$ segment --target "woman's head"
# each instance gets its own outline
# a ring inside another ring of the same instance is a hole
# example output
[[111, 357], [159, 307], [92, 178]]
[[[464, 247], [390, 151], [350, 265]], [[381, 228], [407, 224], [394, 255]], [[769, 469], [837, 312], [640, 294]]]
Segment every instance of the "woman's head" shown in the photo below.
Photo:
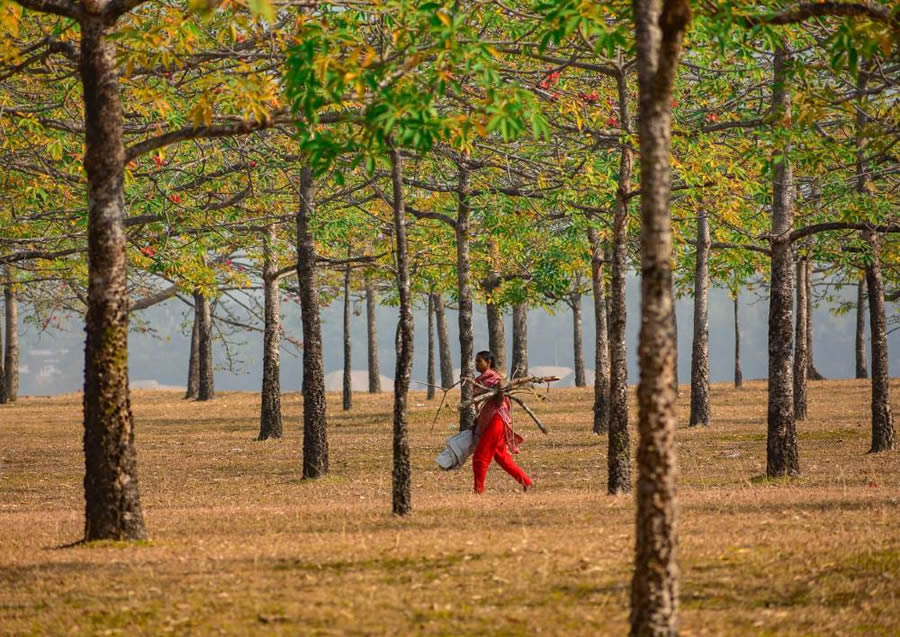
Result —
[[486, 350], [476, 353], [475, 364], [477, 370], [482, 373], [489, 369], [495, 369], [496, 363], [494, 354], [489, 351]]

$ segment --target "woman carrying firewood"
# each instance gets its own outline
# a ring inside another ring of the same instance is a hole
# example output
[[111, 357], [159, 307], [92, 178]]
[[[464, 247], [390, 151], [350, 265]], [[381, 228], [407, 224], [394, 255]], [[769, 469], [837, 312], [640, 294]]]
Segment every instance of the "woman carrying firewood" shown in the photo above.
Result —
[[[518, 454], [518, 444], [524, 439], [513, 431], [511, 423], [510, 401], [508, 397], [499, 395], [483, 402], [478, 417], [475, 432], [477, 443], [473, 456], [474, 490], [479, 494], [484, 492], [486, 475], [492, 458], [521, 485], [526, 492], [532, 487], [532, 481], [516, 463], [510, 453]], [[477, 396], [501, 385], [502, 378], [495, 368], [495, 356], [489, 351], [481, 351], [476, 355], [475, 366], [480, 375], [475, 379], [474, 394]]]

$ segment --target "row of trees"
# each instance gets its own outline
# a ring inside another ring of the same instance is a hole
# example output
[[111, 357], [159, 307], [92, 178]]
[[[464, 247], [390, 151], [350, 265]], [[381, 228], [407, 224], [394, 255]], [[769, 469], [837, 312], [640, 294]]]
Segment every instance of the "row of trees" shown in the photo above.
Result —
[[[260, 438], [282, 433], [279, 392], [280, 300], [292, 296], [301, 306], [304, 408], [302, 476], [315, 479], [329, 471], [319, 303], [349, 293], [351, 270], [362, 273], [369, 308], [377, 295], [399, 308], [394, 389], [393, 511], [404, 515], [412, 509], [406, 408], [412, 353], [412, 301], [426, 294], [440, 326], [447, 296], [458, 309], [462, 377], [473, 377], [472, 300], [486, 301], [491, 349], [506, 363], [502, 314], [513, 311], [512, 374], [528, 368], [524, 314], [529, 306], [562, 302], [571, 306], [577, 331], [582, 293], [594, 293], [596, 330], [594, 432], [608, 434], [608, 491], [627, 494], [632, 486], [625, 369], [625, 283], [628, 267], [641, 268], [637, 553], [632, 602], [633, 634], [675, 634], [677, 594], [674, 431], [676, 291], [695, 297], [690, 424], [709, 424], [707, 290], [711, 284], [728, 288], [735, 299], [747, 282], [767, 284], [770, 296], [767, 473], [774, 477], [800, 472], [795, 422], [805, 414], [805, 385], [810, 366], [809, 272], [815, 268], [831, 282], [857, 285], [869, 304], [872, 345], [872, 451], [894, 447], [888, 390], [886, 304], [898, 287], [896, 156], [897, 16], [879, 5], [835, 3], [747, 8], [725, 0], [692, 7], [684, 0], [585, 5], [579, 2], [425, 3], [402, 0], [368, 3], [182, 5], [131, 0], [19, 0], [0, 4], [0, 117], [4, 189], [0, 209], [0, 265], [7, 267], [6, 285], [46, 327], [63, 311], [85, 311], [85, 539], [145, 537], [126, 373], [129, 315], [176, 295], [194, 307], [188, 395], [213, 399], [211, 347], [215, 326], [262, 331], [265, 345]], [[240, 290], [262, 287], [262, 308], [249, 305]], [[439, 328], [439, 349], [448, 365], [449, 344]], [[474, 411], [463, 410], [459, 427], [472, 426]], [[461, 384], [462, 402], [471, 398], [471, 384]], [[16, 362], [6, 362], [6, 378], [15, 377]]]

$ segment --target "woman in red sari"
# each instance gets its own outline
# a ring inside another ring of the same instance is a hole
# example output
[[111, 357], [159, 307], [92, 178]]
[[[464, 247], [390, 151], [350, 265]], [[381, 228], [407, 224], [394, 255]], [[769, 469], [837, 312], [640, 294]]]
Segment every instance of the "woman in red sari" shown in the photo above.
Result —
[[[474, 489], [476, 493], [483, 493], [488, 469], [492, 458], [521, 485], [526, 492], [532, 487], [532, 481], [515, 462], [510, 452], [518, 454], [518, 444], [523, 439], [511, 428], [510, 399], [504, 396], [487, 399], [482, 405], [475, 430], [475, 436], [478, 441], [473, 455]], [[474, 394], [477, 395], [501, 384], [502, 378], [495, 368], [495, 358], [490, 351], [481, 351], [476, 355], [475, 366], [480, 375], [475, 380]]]

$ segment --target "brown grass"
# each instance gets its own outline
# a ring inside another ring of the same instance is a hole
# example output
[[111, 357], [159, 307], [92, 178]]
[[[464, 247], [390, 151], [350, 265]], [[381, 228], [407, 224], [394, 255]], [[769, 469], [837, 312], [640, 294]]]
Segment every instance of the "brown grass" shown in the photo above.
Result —
[[[354, 412], [341, 413], [337, 396], [329, 397], [332, 474], [316, 482], [300, 481], [300, 398], [295, 394], [285, 397], [286, 440], [256, 443], [259, 397], [228, 392], [210, 404], [185, 402], [172, 393], [134, 392], [141, 491], [151, 542], [54, 548], [80, 538], [83, 520], [80, 396], [26, 399], [0, 411], [0, 634], [151, 635], [175, 634], [622, 635], [627, 631], [634, 507], [632, 498], [606, 496], [606, 439], [590, 435], [591, 390], [553, 390], [554, 403], [537, 406], [554, 432], [545, 438], [517, 412], [519, 426], [529, 435], [519, 459], [538, 487], [526, 496], [497, 466], [492, 467], [485, 496], [471, 494], [471, 468], [444, 474], [432, 462], [446, 435], [449, 415], [430, 431], [434, 405], [414, 394], [411, 421], [414, 475], [414, 514], [406, 520], [390, 516], [390, 396], [356, 395]], [[895, 635], [900, 629], [900, 453], [869, 455], [868, 385], [858, 380], [812, 383], [809, 421], [799, 425], [803, 476], [796, 480], [765, 481], [765, 385], [751, 382], [742, 392], [721, 384], [713, 387], [713, 425], [707, 429], [679, 429], [680, 497], [681, 626], [683, 635]], [[680, 402], [681, 422], [687, 421], [687, 390]]]

